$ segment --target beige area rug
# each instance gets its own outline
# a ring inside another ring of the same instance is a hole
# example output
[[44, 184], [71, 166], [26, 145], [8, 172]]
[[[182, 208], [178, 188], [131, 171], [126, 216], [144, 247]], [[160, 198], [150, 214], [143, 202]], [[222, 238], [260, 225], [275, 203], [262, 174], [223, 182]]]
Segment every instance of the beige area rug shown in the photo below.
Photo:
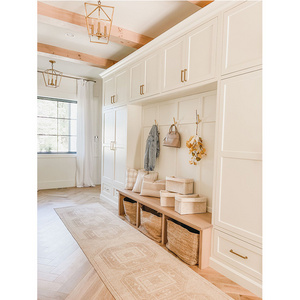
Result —
[[205, 300], [215, 300], [232, 299], [212, 284], [189, 268], [189, 267], [151, 240], [99, 204], [80, 205], [73, 207], [57, 208], [56, 211], [87, 257], [109, 290], [116, 299], [151, 299], [186, 300], [190, 299]]

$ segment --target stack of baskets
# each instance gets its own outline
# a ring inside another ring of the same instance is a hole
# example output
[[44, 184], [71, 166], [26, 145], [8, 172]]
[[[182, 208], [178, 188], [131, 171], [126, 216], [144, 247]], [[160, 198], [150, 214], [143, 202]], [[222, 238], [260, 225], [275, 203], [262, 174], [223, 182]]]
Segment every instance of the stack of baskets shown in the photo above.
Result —
[[[193, 179], [187, 179], [175, 177], [166, 177], [166, 190], [160, 192], [160, 206], [169, 206], [174, 207], [175, 211], [180, 214], [185, 214], [206, 213], [206, 197], [197, 194], [193, 194], [194, 190], [194, 184]], [[198, 263], [199, 255], [199, 231], [196, 230], [172, 219], [167, 219], [167, 242], [166, 247], [186, 263], [190, 265], [195, 265]]]
[[201, 195], [193, 194], [194, 187], [193, 186], [193, 179], [180, 178], [172, 176], [173, 177], [166, 177], [166, 190], [160, 191], [160, 206], [166, 206], [175, 207], [175, 211], [180, 214], [184, 214], [205, 213], [206, 211], [206, 204], [207, 198]]

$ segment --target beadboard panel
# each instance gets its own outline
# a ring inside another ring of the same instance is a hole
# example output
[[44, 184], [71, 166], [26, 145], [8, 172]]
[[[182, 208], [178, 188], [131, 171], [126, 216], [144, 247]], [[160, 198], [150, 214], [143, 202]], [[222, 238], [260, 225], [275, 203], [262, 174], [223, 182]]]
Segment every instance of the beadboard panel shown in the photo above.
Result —
[[[142, 155], [142, 167], [144, 159], [145, 146], [148, 135], [152, 125], [157, 121], [160, 134], [160, 155], [156, 162], [155, 171], [159, 172], [159, 179], [165, 179], [166, 176], [175, 176], [194, 179], [194, 192], [207, 196], [208, 200], [208, 211], [211, 211], [212, 203], [214, 152], [215, 126], [216, 110], [216, 91], [204, 93], [176, 99], [143, 106], [142, 135], [142, 143], [141, 147]], [[194, 166], [189, 164], [190, 157], [186, 142], [190, 137], [196, 133], [196, 109], [199, 116], [202, 121], [199, 125], [198, 134], [202, 137], [204, 145], [207, 150], [207, 154], [198, 165]], [[177, 127], [181, 137], [181, 148], [172, 148], [163, 146], [163, 139], [166, 135], [170, 126], [173, 122], [173, 116], [178, 123]]]

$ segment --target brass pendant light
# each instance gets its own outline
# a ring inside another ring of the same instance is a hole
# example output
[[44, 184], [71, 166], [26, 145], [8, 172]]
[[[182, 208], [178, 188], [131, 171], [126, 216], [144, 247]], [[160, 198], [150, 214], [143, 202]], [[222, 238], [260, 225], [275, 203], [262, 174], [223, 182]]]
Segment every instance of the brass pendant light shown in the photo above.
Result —
[[101, 1], [98, 1], [98, 4], [89, 3], [85, 2], [85, 11], [86, 17], [85, 15], [87, 30], [88, 30], [88, 34], [90, 38], [90, 42], [105, 44], [108, 44], [112, 26], [113, 15], [114, 11], [114, 7], [110, 6], [101, 5]]
[[56, 62], [52, 60], [49, 60], [52, 66], [51, 69], [48, 69], [42, 72], [45, 84], [47, 87], [51, 87], [55, 88], [59, 87], [63, 73], [54, 69], [52, 65]]

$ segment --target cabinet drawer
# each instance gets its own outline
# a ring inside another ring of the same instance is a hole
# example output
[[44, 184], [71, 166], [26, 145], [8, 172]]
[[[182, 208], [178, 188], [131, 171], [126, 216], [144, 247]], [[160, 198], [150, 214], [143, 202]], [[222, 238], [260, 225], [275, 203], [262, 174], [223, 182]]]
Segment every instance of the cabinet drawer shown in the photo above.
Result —
[[102, 193], [105, 195], [110, 197], [111, 195], [112, 197], [112, 186], [104, 182], [102, 182], [101, 189], [102, 189]]
[[214, 232], [214, 242], [213, 251], [215, 256], [234, 267], [239, 269], [260, 280], [262, 279], [262, 250], [259, 248], [242, 241], [225, 233], [219, 231], [215, 229]]
[[115, 201], [118, 201], [119, 199], [119, 193], [116, 188], [113, 188], [113, 196]]

